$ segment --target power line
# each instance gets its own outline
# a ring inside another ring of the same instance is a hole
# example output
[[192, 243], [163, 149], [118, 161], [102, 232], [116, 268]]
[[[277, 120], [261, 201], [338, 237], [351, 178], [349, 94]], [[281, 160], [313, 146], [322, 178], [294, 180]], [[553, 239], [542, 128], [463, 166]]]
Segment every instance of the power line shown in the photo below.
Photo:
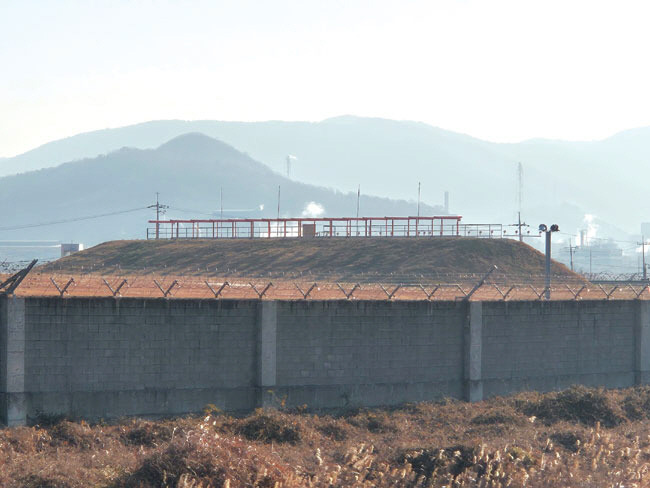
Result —
[[23, 229], [40, 227], [80, 221], [89, 220], [111, 216], [134, 212], [143, 210], [147, 210], [148, 207], [141, 207], [118, 211], [88, 216], [46, 222], [29, 224], [16, 226], [0, 227], [0, 231], [19, 230]]

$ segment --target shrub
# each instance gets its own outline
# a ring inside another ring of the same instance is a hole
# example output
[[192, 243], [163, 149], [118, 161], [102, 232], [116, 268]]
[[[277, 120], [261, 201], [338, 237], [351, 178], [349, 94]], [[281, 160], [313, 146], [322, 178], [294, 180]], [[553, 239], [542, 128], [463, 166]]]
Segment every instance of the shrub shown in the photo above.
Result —
[[69, 488], [72, 486], [66, 480], [59, 476], [48, 477], [38, 474], [31, 474], [20, 479], [17, 486], [24, 488]]
[[516, 446], [512, 446], [506, 451], [512, 460], [517, 460], [521, 462], [525, 468], [529, 468], [537, 464], [538, 462], [536, 458], [528, 451], [522, 448]]
[[480, 414], [472, 418], [470, 422], [476, 425], [486, 425], [505, 424], [509, 424], [518, 423], [519, 419], [515, 416], [508, 413], [500, 412], [487, 412], [489, 413]]
[[[425, 476], [427, 479], [431, 479], [435, 476], [445, 473], [453, 476], [457, 476], [469, 468], [475, 466], [475, 449], [467, 446], [458, 445], [440, 449], [424, 449], [410, 450], [404, 453], [398, 460], [401, 463], [408, 463], [417, 474]], [[476, 464], [479, 476], [484, 473], [485, 467], [481, 464]]]
[[639, 387], [634, 389], [629, 390], [623, 401], [623, 409], [628, 419], [633, 420], [642, 420], [648, 418], [650, 415], [650, 387]]
[[345, 441], [348, 437], [348, 432], [349, 426], [346, 427], [340, 422], [332, 420], [332, 421], [326, 423], [317, 427], [317, 430], [327, 437], [328, 437], [338, 442]]
[[580, 444], [583, 442], [582, 437], [575, 433], [566, 431], [568, 432], [557, 432], [552, 434], [550, 438], [553, 442], [572, 452], [578, 452]]
[[48, 430], [52, 445], [68, 445], [85, 449], [90, 449], [94, 444], [95, 438], [92, 431], [85, 422], [75, 423], [64, 420], [52, 426]]
[[121, 437], [123, 444], [140, 445], [149, 447], [156, 446], [171, 440], [175, 430], [169, 425], [164, 423], [158, 422], [136, 421], [131, 428], [126, 428]]
[[215, 465], [216, 459], [207, 452], [195, 449], [191, 444], [172, 443], [165, 448], [156, 451], [145, 458], [140, 467], [134, 472], [118, 482], [116, 486], [145, 488], [143, 487], [171, 487], [180, 486], [179, 480], [186, 474], [191, 473], [193, 478], [208, 482], [213, 486], [222, 486], [225, 480], [223, 469]]
[[376, 411], [361, 410], [356, 415], [346, 418], [349, 423], [358, 427], [367, 429], [370, 433], [379, 433], [396, 432], [397, 430], [388, 413], [383, 410], [374, 410]]
[[300, 427], [294, 422], [289, 421], [285, 416], [273, 415], [260, 412], [249, 418], [237, 429], [237, 433], [245, 437], [250, 440], [261, 441], [267, 443], [273, 442], [295, 444], [299, 443], [301, 439]]
[[579, 386], [575, 386], [557, 393], [551, 393], [544, 395], [539, 395], [536, 400], [526, 401], [519, 406], [526, 415], [537, 417], [549, 424], [559, 421], [577, 422], [591, 426], [599, 423], [606, 427], [614, 427], [625, 420], [619, 405], [606, 395], [605, 390]]

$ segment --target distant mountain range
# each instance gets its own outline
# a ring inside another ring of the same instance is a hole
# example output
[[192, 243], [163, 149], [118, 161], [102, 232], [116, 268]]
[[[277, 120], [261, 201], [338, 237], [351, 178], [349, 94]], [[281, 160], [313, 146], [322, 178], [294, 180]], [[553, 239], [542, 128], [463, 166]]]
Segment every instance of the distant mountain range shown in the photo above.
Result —
[[[177, 137], [155, 149], [124, 148], [105, 155], [62, 164], [58, 166], [0, 178], [0, 240], [15, 239], [41, 239], [83, 242], [87, 245], [114, 239], [144, 237], [147, 221], [155, 216], [154, 210], [144, 208], [155, 202], [155, 193], [160, 191], [162, 203], [170, 206], [164, 218], [214, 218], [220, 215], [220, 194], [223, 187], [224, 216], [277, 217], [278, 186], [281, 187], [280, 212], [282, 216], [313, 215], [320, 212], [338, 216], [351, 215], [356, 211], [357, 195], [292, 181], [226, 144], [202, 134], [192, 133]], [[368, 215], [403, 215], [416, 213], [416, 203], [362, 195], [361, 208]], [[44, 226], [32, 225], [96, 215], [112, 214], [99, 219], [79, 220]], [[444, 209], [422, 204], [422, 214], [440, 214]]]
[[188, 132], [199, 132], [227, 143], [282, 174], [286, 174], [286, 156], [290, 154], [297, 158], [292, 165], [291, 180], [353, 192], [360, 183], [362, 193], [409, 200], [416, 200], [418, 182], [422, 182], [422, 200], [432, 204], [442, 204], [445, 190], [451, 193], [451, 212], [462, 214], [470, 221], [514, 223], [517, 207], [517, 162], [523, 163], [523, 216], [531, 224], [558, 222], [563, 230], [573, 233], [582, 225], [585, 214], [593, 214], [602, 234], [619, 236], [639, 233], [639, 223], [650, 219], [650, 201], [645, 198], [646, 183], [650, 178], [650, 128], [630, 130], [601, 141], [575, 142], [533, 140], [515, 144], [497, 144], [436, 128], [423, 123], [343, 116], [316, 123], [292, 122], [153, 121], [126, 127], [89, 132], [49, 143], [21, 155], [0, 161], [0, 174], [8, 175], [57, 165], [63, 162], [106, 154], [123, 147], [148, 148], [157, 147], [172, 138]]

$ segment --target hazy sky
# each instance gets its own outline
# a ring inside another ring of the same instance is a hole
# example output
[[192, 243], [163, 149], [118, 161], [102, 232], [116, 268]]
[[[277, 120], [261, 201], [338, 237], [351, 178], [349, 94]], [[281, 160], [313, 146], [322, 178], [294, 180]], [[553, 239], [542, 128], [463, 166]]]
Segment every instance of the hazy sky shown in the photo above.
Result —
[[417, 120], [494, 141], [515, 141], [533, 137], [595, 140], [627, 128], [650, 125], [650, 65], [648, 61], [650, 1], [467, 0], [361, 1], [352, 0], [194, 1], [62, 1], [0, 0], [0, 156], [12, 156], [48, 141], [90, 130], [120, 126], [153, 119], [316, 120], [346, 114]]

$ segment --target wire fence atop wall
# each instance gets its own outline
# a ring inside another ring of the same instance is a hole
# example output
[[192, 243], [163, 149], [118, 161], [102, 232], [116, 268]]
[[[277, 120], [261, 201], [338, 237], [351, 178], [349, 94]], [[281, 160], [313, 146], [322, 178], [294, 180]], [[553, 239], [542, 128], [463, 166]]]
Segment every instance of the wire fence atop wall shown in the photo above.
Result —
[[[32, 272], [23, 278], [13, 292], [16, 296], [69, 298], [78, 297], [126, 297], [141, 298], [243, 300], [311, 300], [454, 301], [470, 300], [483, 301], [544, 301], [547, 289], [538, 279], [519, 280], [510, 277], [493, 274], [488, 279], [465, 276], [456, 282], [446, 282], [429, 279], [405, 282], [387, 280], [369, 281], [329, 281], [301, 278], [240, 277], [135, 275], [105, 275], [91, 274], [75, 275]], [[553, 281], [550, 290], [550, 300], [611, 300], [650, 299], [650, 289], [649, 285], [617, 284], [613, 285], [595, 284], [585, 281]]]

